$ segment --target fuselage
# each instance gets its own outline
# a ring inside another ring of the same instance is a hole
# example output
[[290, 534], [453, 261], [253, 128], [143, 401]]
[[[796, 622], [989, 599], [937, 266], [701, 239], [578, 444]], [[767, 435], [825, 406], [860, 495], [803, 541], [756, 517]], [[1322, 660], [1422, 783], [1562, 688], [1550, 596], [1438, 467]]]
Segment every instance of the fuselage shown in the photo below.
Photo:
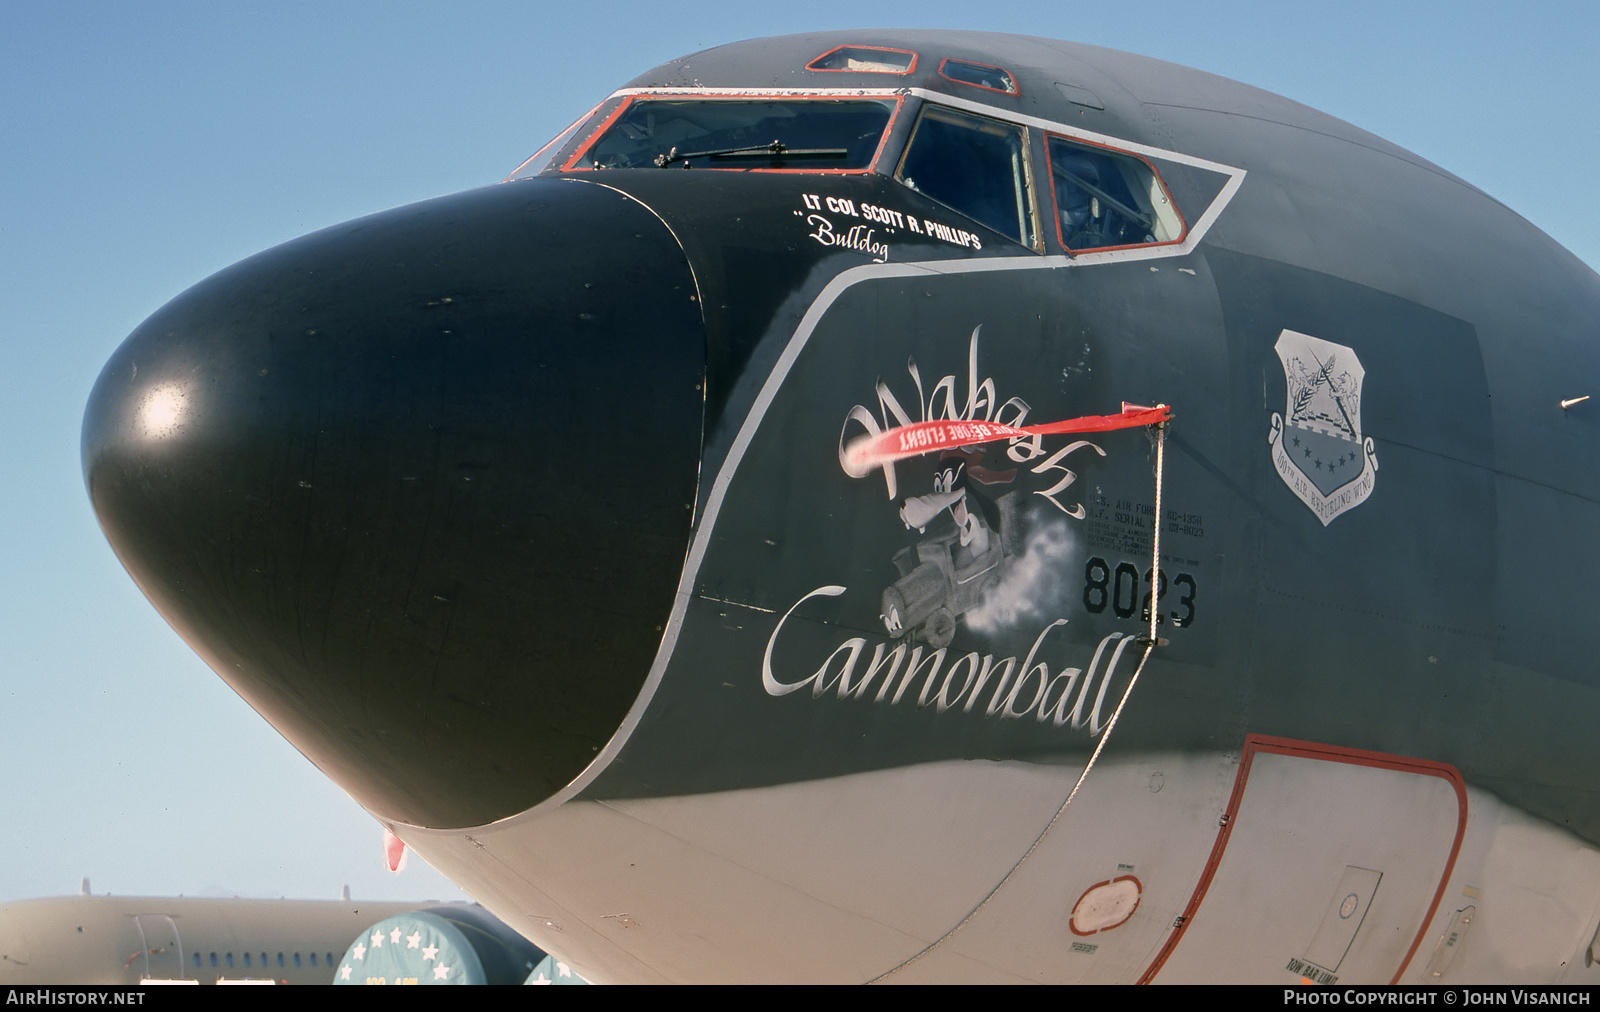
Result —
[[[1590, 981], [1600, 905], [1596, 636], [1578, 609], [1596, 543], [1594, 447], [1600, 278], [1515, 213], [1445, 171], [1352, 126], [1244, 85], [1145, 58], [1047, 40], [932, 32], [792, 36], [722, 47], [662, 66], [621, 88], [502, 184], [358, 219], [265, 252], [199, 283], [138, 328], [105, 367], [84, 420], [85, 476], [106, 535], [147, 596], [214, 669], [342, 787], [499, 916], [593, 980], [1036, 981]], [[972, 441], [868, 467], [851, 454], [862, 438], [931, 420], [1026, 427], [1125, 406], [1170, 405], [1166, 427]]]
[[14, 901], [0, 905], [0, 981], [14, 985], [132, 985], [154, 979], [213, 984], [220, 980], [304, 984], [331, 984], [339, 958], [365, 929], [387, 917], [420, 908], [421, 904], [179, 897], [72, 896]]

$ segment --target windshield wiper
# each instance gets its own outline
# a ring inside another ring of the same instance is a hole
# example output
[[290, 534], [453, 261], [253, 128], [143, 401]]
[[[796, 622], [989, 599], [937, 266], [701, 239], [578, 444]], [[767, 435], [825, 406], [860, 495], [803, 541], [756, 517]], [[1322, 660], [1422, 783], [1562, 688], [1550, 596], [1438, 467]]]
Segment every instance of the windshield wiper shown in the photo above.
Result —
[[667, 153], [657, 155], [653, 163], [658, 167], [666, 168], [677, 162], [686, 162], [690, 159], [703, 157], [715, 159], [775, 156], [783, 159], [798, 158], [842, 158], [848, 156], [848, 149], [841, 148], [790, 149], [781, 140], [775, 139], [767, 144], [680, 153], [675, 145]]

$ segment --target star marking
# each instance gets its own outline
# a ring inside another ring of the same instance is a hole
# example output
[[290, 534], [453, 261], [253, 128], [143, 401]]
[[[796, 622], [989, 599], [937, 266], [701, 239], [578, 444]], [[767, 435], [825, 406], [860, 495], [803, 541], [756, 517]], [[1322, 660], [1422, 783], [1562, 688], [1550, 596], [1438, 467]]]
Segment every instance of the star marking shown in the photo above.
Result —
[[420, 932], [414, 931], [411, 935], [407, 936], [408, 948], [411, 949], [419, 948], [420, 938]]
[[434, 968], [434, 980], [444, 980], [451, 969], [448, 966], [441, 964]]
[[370, 938], [371, 944], [371, 948], [376, 949], [382, 947], [383, 941], [383, 933], [379, 931], [374, 931]]
[[345, 980], [349, 980], [351, 977], [352, 968], [347, 965], [341, 967], [340, 974], [340, 979]]
[[425, 960], [430, 961], [435, 961], [439, 947], [430, 945], [422, 949], [422, 953]]
[[397, 944], [399, 943], [401, 936], [400, 929], [396, 926], [390, 933], [390, 939], [392, 943]]
[[363, 960], [367, 950], [365, 945], [358, 942], [353, 949], [356, 960]]

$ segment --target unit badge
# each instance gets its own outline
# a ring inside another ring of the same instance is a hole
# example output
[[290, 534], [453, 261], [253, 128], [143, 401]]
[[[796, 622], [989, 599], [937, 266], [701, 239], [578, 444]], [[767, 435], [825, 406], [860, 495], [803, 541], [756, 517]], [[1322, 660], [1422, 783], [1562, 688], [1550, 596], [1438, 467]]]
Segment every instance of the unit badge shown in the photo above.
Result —
[[1364, 370], [1353, 349], [1285, 329], [1274, 346], [1284, 369], [1287, 391], [1285, 414], [1273, 413], [1269, 437], [1274, 465], [1281, 479], [1313, 512], [1325, 526], [1342, 513], [1361, 504], [1373, 491], [1378, 466], [1372, 439], [1362, 437], [1360, 407]]

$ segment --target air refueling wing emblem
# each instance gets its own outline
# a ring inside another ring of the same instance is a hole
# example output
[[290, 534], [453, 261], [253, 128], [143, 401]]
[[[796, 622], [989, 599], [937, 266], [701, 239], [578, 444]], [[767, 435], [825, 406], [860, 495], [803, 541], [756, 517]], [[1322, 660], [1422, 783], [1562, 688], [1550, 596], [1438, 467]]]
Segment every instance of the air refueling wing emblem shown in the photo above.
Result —
[[1313, 512], [1325, 526], [1342, 513], [1362, 503], [1372, 493], [1378, 468], [1372, 439], [1362, 436], [1360, 408], [1364, 370], [1353, 349], [1286, 329], [1280, 335], [1275, 348], [1284, 370], [1287, 391], [1285, 413], [1272, 415], [1269, 439], [1274, 465], [1281, 479]]

